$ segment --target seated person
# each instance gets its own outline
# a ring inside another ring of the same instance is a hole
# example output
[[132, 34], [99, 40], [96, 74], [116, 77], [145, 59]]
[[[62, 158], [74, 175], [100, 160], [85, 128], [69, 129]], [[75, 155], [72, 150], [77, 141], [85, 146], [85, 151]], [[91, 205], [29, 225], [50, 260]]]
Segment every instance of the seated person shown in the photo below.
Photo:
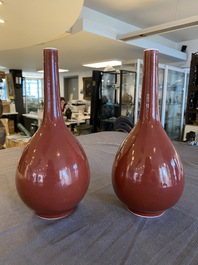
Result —
[[61, 110], [64, 115], [65, 113], [66, 107], [65, 98], [63, 97], [60, 98], [61, 106]]

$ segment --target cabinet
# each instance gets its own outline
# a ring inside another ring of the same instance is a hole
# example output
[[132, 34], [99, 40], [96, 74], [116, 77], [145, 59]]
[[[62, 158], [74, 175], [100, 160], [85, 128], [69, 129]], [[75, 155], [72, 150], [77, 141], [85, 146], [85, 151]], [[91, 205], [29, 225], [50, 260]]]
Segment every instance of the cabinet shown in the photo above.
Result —
[[192, 56], [190, 70], [189, 82], [188, 89], [187, 105], [186, 112], [186, 124], [198, 125], [198, 53], [193, 53]]
[[[18, 112], [17, 119], [17, 123], [22, 123], [23, 121], [22, 114], [26, 113], [25, 112], [25, 111], [23, 103], [23, 81], [22, 70], [16, 69], [11, 69], [8, 71], [12, 74], [14, 85], [15, 103], [16, 111]], [[15, 126], [15, 131], [18, 132], [18, 128], [16, 127]]]
[[184, 124], [185, 103], [187, 86], [188, 79], [187, 70], [178, 69], [170, 66], [168, 66], [166, 70], [166, 81], [164, 85], [164, 97], [165, 95], [164, 106], [165, 106], [163, 114], [164, 115], [164, 119], [162, 119], [164, 127], [170, 139], [175, 140], [182, 140]]
[[[141, 100], [142, 89], [143, 73], [143, 60], [139, 59], [138, 59], [134, 61], [127, 67], [130, 67], [132, 70], [137, 72], [136, 81], [136, 91], [135, 96], [136, 94], [134, 105], [134, 122], [136, 123], [138, 119], [139, 115]], [[162, 110], [163, 102], [164, 92], [165, 74], [166, 66], [161, 64], [159, 64], [159, 79], [158, 92], [159, 106], [160, 118], [162, 118], [163, 111]]]
[[[161, 123], [171, 140], [182, 140], [183, 129], [184, 125], [184, 117], [186, 100], [186, 92], [189, 74], [189, 69], [182, 69], [175, 67], [163, 64], [159, 64], [159, 80], [158, 89], [159, 107]], [[134, 115], [135, 122], [138, 120], [141, 97], [142, 88], [143, 62], [140, 58], [130, 64], [131, 69], [137, 72], [136, 88], [135, 109], [135, 117]]]
[[93, 126], [94, 132], [99, 131], [109, 131], [114, 130], [114, 123], [115, 119], [121, 115], [129, 116], [134, 120], [134, 105], [136, 86], [136, 72], [132, 71], [121, 70], [119, 71], [108, 72], [98, 71], [93, 71], [92, 77], [93, 81], [92, 89], [91, 102], [91, 115], [90, 122]]
[[120, 101], [121, 107], [121, 115], [130, 117], [133, 122], [134, 122], [135, 108], [135, 102], [136, 84], [136, 72], [134, 71], [121, 70], [121, 74], [120, 76], [121, 80], [120, 81], [121, 97]]

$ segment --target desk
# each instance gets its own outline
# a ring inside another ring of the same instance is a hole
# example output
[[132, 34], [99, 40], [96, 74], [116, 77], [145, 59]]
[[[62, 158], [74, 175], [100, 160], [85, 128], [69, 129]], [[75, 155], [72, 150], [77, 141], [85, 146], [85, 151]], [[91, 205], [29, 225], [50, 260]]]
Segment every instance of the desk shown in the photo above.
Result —
[[184, 192], [178, 203], [173, 207], [165, 212], [163, 216], [153, 219], [145, 219], [131, 214], [117, 198], [111, 184], [111, 170], [116, 151], [127, 134], [119, 132], [101, 132], [92, 134], [79, 136], [78, 139], [86, 151], [91, 171], [91, 179], [88, 191], [74, 213], [68, 217], [54, 221], [48, 221], [38, 218], [30, 209], [25, 206], [18, 196], [15, 187], [15, 171], [17, 163], [23, 149], [19, 147], [0, 151], [0, 160], [5, 162], [1, 163], [0, 178], [0, 240], [1, 244], [0, 251], [0, 264], [5, 265], [118, 265], [198, 265], [198, 146], [190, 146], [183, 142], [174, 142], [175, 146], [182, 158], [186, 178]]
[[18, 117], [18, 112], [10, 112], [6, 113], [8, 112], [4, 113], [6, 112], [2, 113], [2, 117], [0, 118], [5, 118], [5, 117], [9, 119], [14, 121], [14, 131], [17, 131], [17, 117], [18, 119], [17, 115]]
[[74, 127], [77, 125], [85, 123], [85, 120], [77, 119], [71, 119], [69, 120], [65, 120], [65, 123], [70, 130], [70, 132], [71, 130], [73, 134], [74, 132]]
[[[80, 118], [73, 118], [69, 120], [65, 120], [66, 119], [65, 115], [64, 117], [65, 123], [73, 133], [74, 130], [74, 127], [77, 125], [81, 124], [86, 123], [86, 121], [90, 120], [90, 116], [82, 115], [80, 116], [78, 117]], [[29, 113], [31, 114], [23, 114], [24, 117], [30, 119], [32, 119], [32, 121], [36, 120], [38, 121], [38, 125], [39, 127], [41, 123], [43, 118], [37, 114], [35, 113], [36, 114]], [[29, 130], [30, 130], [30, 126], [31, 122], [30, 122], [28, 127], [28, 123], [25, 123], [26, 126], [25, 127]]]
[[10, 112], [6, 113], [2, 113], [2, 116], [17, 115], [19, 113], [17, 112]]
[[42, 121], [42, 118], [37, 115], [39, 114], [34, 113], [36, 114], [23, 114], [22, 116], [26, 117], [27, 118], [34, 120], [32, 121], [37, 120], [38, 121], [38, 125], [39, 127]]
[[72, 119], [68, 120], [65, 120], [65, 123], [67, 126], [80, 124], [85, 123], [85, 120], [77, 119]]
[[[66, 120], [65, 123], [68, 127], [69, 126], [75, 124], [85, 123], [87, 121], [85, 120], [90, 120], [90, 116], [88, 115], [89, 116], [83, 115], [81, 115], [80, 118], [76, 119]], [[31, 114], [31, 113], [29, 114], [23, 114], [24, 117], [35, 120], [38, 120], [38, 125], [39, 127], [42, 121], [42, 117], [35, 113], [36, 114]]]

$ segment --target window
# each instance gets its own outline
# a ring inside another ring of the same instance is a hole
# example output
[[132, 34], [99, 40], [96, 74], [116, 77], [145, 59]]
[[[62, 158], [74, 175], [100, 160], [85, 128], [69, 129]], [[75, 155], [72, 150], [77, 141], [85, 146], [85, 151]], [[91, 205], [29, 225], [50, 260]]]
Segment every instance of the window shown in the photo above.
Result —
[[0, 80], [0, 99], [5, 100], [7, 100], [7, 96], [6, 83], [5, 79], [4, 78]]
[[43, 104], [43, 83], [43, 79], [41, 78], [36, 78], [26, 77], [24, 78], [23, 87], [23, 92], [24, 106], [27, 114], [28, 113], [33, 112], [37, 112], [38, 109], [42, 108]]

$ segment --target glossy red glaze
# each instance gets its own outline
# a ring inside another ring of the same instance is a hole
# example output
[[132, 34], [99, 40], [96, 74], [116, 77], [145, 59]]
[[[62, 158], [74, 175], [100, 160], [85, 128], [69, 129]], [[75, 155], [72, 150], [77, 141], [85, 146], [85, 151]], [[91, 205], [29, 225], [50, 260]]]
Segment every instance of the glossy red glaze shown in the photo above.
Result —
[[128, 135], [121, 145], [116, 155], [112, 171], [112, 181], [114, 190], [118, 197], [128, 208], [133, 213], [141, 216], [150, 217], [160, 216], [167, 209], [173, 206], [179, 200], [184, 188], [184, 182], [183, 167], [179, 157], [172, 143], [161, 124], [159, 116], [158, 95], [158, 50], [144, 50], [144, 66], [142, 92], [142, 99], [139, 119], [132, 131]]
[[16, 174], [16, 187], [19, 195], [25, 204], [35, 211], [38, 216], [49, 219], [59, 218], [70, 215], [84, 196], [88, 188], [90, 177], [89, 165], [84, 151], [80, 144], [74, 136], [65, 125], [61, 111], [60, 102], [59, 73], [58, 75], [58, 51], [52, 48], [44, 49], [44, 114], [43, 121], [40, 127], [32, 138], [29, 144], [25, 147], [17, 167]]

